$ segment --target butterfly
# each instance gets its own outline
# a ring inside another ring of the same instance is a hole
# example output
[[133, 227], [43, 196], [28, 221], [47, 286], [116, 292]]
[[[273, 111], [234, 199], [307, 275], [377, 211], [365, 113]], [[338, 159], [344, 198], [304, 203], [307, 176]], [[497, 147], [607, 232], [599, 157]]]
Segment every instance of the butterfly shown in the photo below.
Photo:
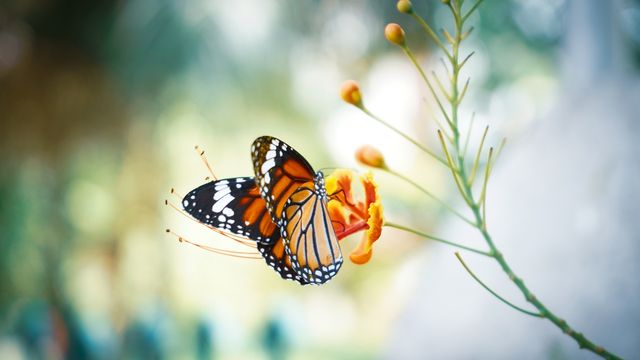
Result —
[[273, 137], [263, 136], [252, 142], [251, 151], [255, 177], [239, 177], [212, 181], [191, 191], [183, 198], [182, 205], [184, 210], [198, 221], [226, 232], [255, 241], [258, 251], [265, 260], [282, 278], [296, 281], [302, 284], [322, 284], [334, 277], [342, 265], [343, 258], [327, 207], [330, 197], [326, 191], [322, 171], [315, 172], [303, 156], [284, 142]]

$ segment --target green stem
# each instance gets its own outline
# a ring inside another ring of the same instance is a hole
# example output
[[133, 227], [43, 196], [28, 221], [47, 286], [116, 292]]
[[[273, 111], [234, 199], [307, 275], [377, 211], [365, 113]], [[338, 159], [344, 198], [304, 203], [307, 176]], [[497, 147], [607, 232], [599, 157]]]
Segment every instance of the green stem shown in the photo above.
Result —
[[470, 275], [475, 280], [484, 288], [498, 299], [507, 305], [515, 309], [516, 310], [531, 316], [537, 317], [541, 317], [543, 316], [539, 313], [532, 312], [519, 307], [505, 299], [490, 288], [482, 281], [478, 278], [468, 266], [462, 258], [459, 252], [455, 252], [455, 255], [459, 261], [465, 269]]
[[[521, 292], [526, 300], [537, 309], [539, 313], [533, 313], [515, 306], [499, 296], [480, 281], [466, 265], [459, 255], [458, 258], [465, 268], [482, 286], [499, 299], [514, 308], [530, 315], [547, 319], [565, 333], [576, 341], [580, 348], [588, 350], [606, 359], [620, 359], [620, 357], [595, 344], [581, 333], [574, 330], [566, 321], [559, 317], [550, 310], [531, 292], [522, 279], [516, 275], [494, 243], [487, 229], [486, 218], [481, 212], [480, 205], [484, 203], [486, 196], [486, 186], [491, 170], [491, 160], [487, 165], [482, 195], [478, 202], [474, 201], [470, 178], [466, 173], [465, 166], [465, 152], [461, 152], [458, 124], [458, 110], [460, 103], [460, 93], [458, 87], [458, 79], [461, 68], [470, 56], [459, 62], [459, 47], [464, 35], [463, 30], [464, 23], [483, 1], [477, 0], [464, 15], [462, 11], [462, 0], [453, 0], [447, 3], [453, 15], [456, 29], [451, 46], [452, 50], [448, 51], [430, 27], [417, 15], [413, 15], [420, 23], [443, 51], [451, 63], [452, 73], [450, 78], [451, 88], [447, 96], [451, 106], [447, 121], [452, 128], [453, 136], [452, 153], [448, 151], [442, 133], [438, 131], [448, 165], [461, 195], [471, 210], [475, 220], [475, 226], [481, 234], [490, 249], [489, 253], [475, 249], [467, 248], [457, 244], [435, 239], [428, 235], [399, 225], [387, 224], [387, 226], [395, 227], [412, 233], [474, 252], [493, 257], [500, 266], [503, 271]], [[503, 143], [496, 154], [497, 158], [504, 143]], [[426, 78], [423, 71], [418, 67], [422, 76]], [[435, 92], [430, 85], [430, 91]], [[446, 111], [442, 111], [446, 117]], [[455, 164], [453, 158], [455, 154]]]
[[401, 225], [389, 222], [385, 222], [384, 226], [393, 228], [409, 232], [415, 235], [429, 239], [434, 241], [442, 243], [485, 256], [491, 257], [491, 253], [477, 249], [446, 240], [438, 237], [433, 236], [411, 228]]
[[411, 179], [389, 168], [381, 169], [392, 175], [397, 177], [410, 184], [429, 197], [440, 204], [442, 206], [460, 219], [474, 227], [476, 227], [476, 224], [460, 213], [447, 204], [432, 193]]
[[[405, 44], [402, 48], [405, 53], [409, 58], [412, 62], [416, 68], [427, 85], [427, 86], [436, 102], [443, 116], [452, 129], [454, 128], [454, 124], [451, 121], [434, 88], [424, 71], [417, 61], [415, 57], [408, 47]], [[447, 97], [447, 101], [451, 99], [447, 96], [445, 91], [445, 97]]]
[[467, 150], [469, 143], [470, 137], [472, 132], [475, 119], [475, 112], [473, 112], [470, 121], [469, 126], [467, 130], [466, 138], [462, 152], [462, 158], [464, 159], [466, 156]]
[[413, 12], [411, 15], [417, 20], [434, 42], [443, 52], [450, 60], [451, 56], [448, 51], [440, 39], [430, 26], [428, 25], [424, 19], [417, 14], [418, 13]]
[[461, 20], [461, 24], [463, 24], [468, 18], [477, 8], [482, 2], [484, 0], [477, 0], [462, 18]]
[[[591, 341], [581, 333], [572, 328], [566, 321], [555, 314], [544, 305], [530, 290], [525, 284], [523, 280], [515, 274], [500, 252], [495, 245], [485, 226], [478, 228], [490, 248], [490, 252], [509, 278], [517, 287], [521, 292], [526, 300], [538, 310], [542, 318], [546, 318], [550, 321], [566, 334], [575, 340], [581, 349], [586, 349], [606, 359], [621, 359], [620, 357], [604, 349], [603, 347], [596, 344]], [[472, 209], [477, 220], [481, 221], [481, 217], [479, 209], [476, 204]]]
[[[475, 179], [477, 169], [479, 165], [480, 158], [483, 148], [487, 133], [488, 133], [489, 126], [486, 126], [482, 136], [480, 144], [476, 153], [476, 155], [472, 168], [471, 174], [469, 179], [469, 183], [471, 187], [472, 186]], [[464, 154], [464, 149], [463, 152]]]
[[447, 162], [431, 150], [427, 148], [396, 128], [380, 118], [372, 113], [364, 106], [358, 107], [366, 114], [373, 119], [377, 121], [396, 133], [401, 136], [432, 157], [447, 167]]

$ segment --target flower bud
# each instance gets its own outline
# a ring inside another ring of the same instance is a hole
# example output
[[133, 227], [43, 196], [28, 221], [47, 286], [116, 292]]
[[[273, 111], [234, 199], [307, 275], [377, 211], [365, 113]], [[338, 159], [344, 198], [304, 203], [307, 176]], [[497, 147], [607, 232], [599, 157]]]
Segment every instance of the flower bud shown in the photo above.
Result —
[[375, 168], [379, 168], [384, 169], [387, 167], [383, 156], [381, 152], [377, 149], [369, 145], [365, 145], [357, 149], [355, 154], [356, 160], [362, 164]]
[[412, 14], [413, 12], [412, 5], [410, 1], [406, 0], [399, 0], [397, 3], [397, 10], [402, 13], [408, 14]]
[[389, 23], [385, 28], [385, 36], [389, 42], [400, 46], [404, 46], [405, 42], [405, 33], [401, 26], [395, 23]]
[[360, 107], [362, 106], [362, 99], [358, 83], [353, 80], [346, 80], [342, 85], [340, 94], [342, 99], [346, 102], [355, 106]]

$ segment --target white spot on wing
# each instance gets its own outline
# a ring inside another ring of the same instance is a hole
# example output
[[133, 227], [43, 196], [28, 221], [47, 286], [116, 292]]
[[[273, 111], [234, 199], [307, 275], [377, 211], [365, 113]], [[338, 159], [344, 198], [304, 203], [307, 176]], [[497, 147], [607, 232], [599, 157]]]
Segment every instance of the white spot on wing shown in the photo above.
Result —
[[230, 193], [230, 189], [228, 187], [223, 190], [214, 194], [213, 200], [216, 201], [220, 199], [226, 195]]
[[266, 153], [265, 158], [267, 159], [271, 159], [275, 158], [276, 154], [276, 151], [274, 150], [270, 150]]
[[223, 197], [220, 200], [216, 201], [212, 207], [212, 211], [218, 213], [225, 209], [228, 204], [235, 198], [229, 194], [228, 194]]
[[234, 211], [230, 208], [227, 207], [222, 210], [222, 212], [223, 214], [230, 217], [234, 215]]
[[262, 164], [261, 168], [261, 172], [264, 174], [266, 174], [269, 170], [275, 166], [275, 162], [274, 159], [269, 159]]

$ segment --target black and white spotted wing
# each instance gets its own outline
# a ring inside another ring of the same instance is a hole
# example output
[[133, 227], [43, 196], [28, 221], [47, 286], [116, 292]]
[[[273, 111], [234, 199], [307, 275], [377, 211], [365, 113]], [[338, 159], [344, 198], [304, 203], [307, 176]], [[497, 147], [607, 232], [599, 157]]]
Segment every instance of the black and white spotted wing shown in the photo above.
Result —
[[280, 231], [272, 221], [266, 207], [266, 203], [261, 197], [254, 178], [246, 177], [214, 181], [203, 185], [189, 192], [184, 198], [182, 204], [184, 210], [200, 222], [237, 235], [248, 238], [257, 242], [257, 248], [266, 263], [276, 271], [282, 278], [299, 282], [303, 285], [307, 283], [292, 267], [291, 258], [285, 250], [283, 241], [280, 235]]
[[184, 210], [198, 221], [221, 230], [265, 244], [273, 244], [280, 239], [280, 232], [269, 216], [265, 203], [260, 194], [254, 178], [250, 177], [239, 177], [209, 182], [191, 191], [183, 198], [182, 205]]

